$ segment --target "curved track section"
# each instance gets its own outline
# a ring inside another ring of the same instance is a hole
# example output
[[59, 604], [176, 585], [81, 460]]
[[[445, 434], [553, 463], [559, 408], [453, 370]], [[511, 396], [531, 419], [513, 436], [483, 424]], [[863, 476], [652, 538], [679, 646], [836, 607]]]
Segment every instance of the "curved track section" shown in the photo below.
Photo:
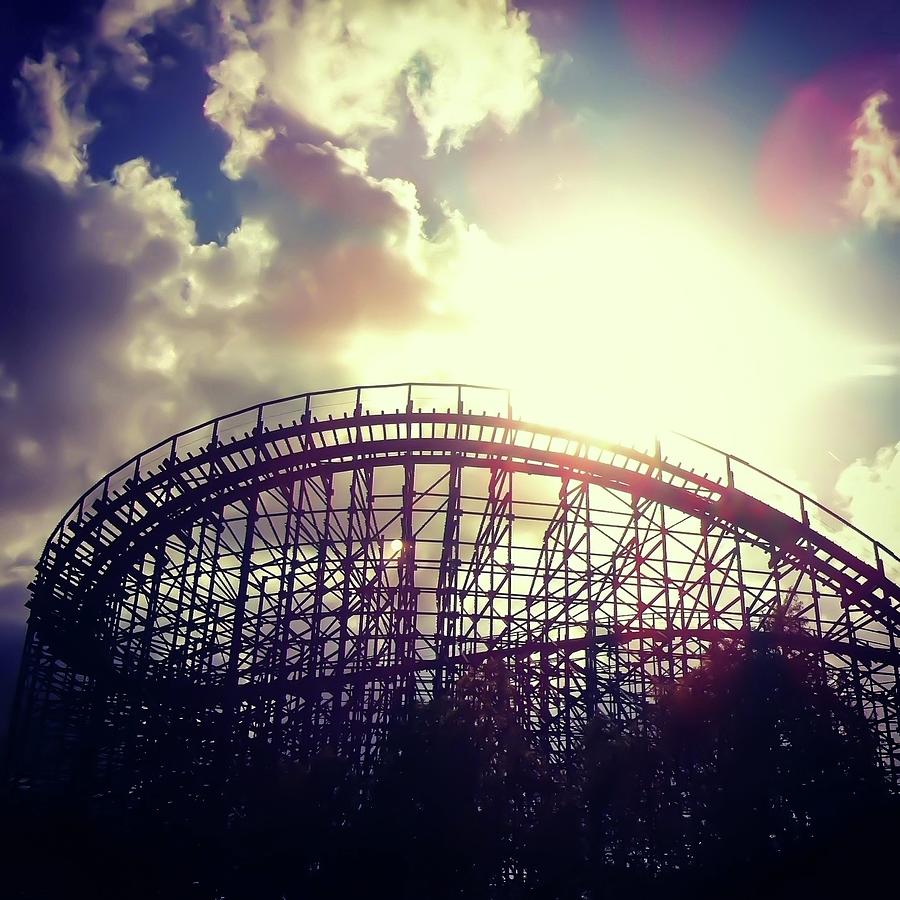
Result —
[[[462, 669], [491, 656], [505, 657], [519, 689], [521, 721], [556, 762], [563, 766], [586, 720], [600, 711], [616, 719], [641, 717], [660, 686], [690, 671], [714, 643], [757, 635], [815, 659], [841, 694], [877, 725], [883, 766], [896, 783], [900, 769], [898, 706], [900, 603], [897, 558], [818, 504], [732, 456], [673, 435], [643, 452], [515, 419], [505, 391], [457, 385], [391, 385], [303, 395], [240, 411], [172, 437], [114, 471], [79, 499], [48, 540], [32, 586], [31, 617], [14, 718], [12, 774], [19, 784], [51, 789], [76, 782], [95, 794], [148, 790], [162, 779], [187, 791], [202, 770], [278, 756], [299, 759], [331, 747], [367, 767], [398, 708], [447, 692]], [[675, 459], [697, 460], [697, 472]]]

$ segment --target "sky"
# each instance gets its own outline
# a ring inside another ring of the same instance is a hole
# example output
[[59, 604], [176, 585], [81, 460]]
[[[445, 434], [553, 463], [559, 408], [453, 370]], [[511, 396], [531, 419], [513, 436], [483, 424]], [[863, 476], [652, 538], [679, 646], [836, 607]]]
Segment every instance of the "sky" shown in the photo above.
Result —
[[509, 386], [517, 413], [605, 438], [679, 430], [734, 452], [822, 499], [872, 536], [900, 550], [900, 12], [891, 0], [845, 3], [672, 0], [507, 3], [502, 0], [96, 0], [86, 3], [13, 1], [0, 6], [0, 728], [24, 633], [26, 589], [43, 542], [70, 503], [104, 472], [166, 435], [232, 409], [292, 393], [363, 383], [440, 380]]

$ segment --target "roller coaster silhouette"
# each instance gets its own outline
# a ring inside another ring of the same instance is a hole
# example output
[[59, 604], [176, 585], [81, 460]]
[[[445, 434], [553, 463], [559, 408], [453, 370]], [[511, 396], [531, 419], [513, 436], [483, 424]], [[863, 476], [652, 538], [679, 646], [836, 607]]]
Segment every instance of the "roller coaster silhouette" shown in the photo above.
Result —
[[[122, 465], [85, 493], [63, 518], [46, 545], [31, 588], [30, 621], [15, 703], [9, 767], [13, 786], [35, 792], [78, 791], [100, 803], [140, 802], [173, 791], [200, 799], [232, 772], [266, 759], [303, 760], [328, 749], [363, 771], [373, 766], [385, 731], [408, 705], [444, 695], [464, 670], [492, 657], [504, 658], [516, 689], [518, 721], [554, 765], [565, 767], [586, 721], [600, 711], [615, 721], [642, 719], [660, 686], [684, 676], [718, 643], [755, 636], [805, 655], [824, 671], [835, 690], [874, 725], [883, 772], [896, 786], [900, 762], [898, 695], [900, 597], [898, 557], [810, 499], [731, 455], [674, 435], [641, 451], [516, 419], [506, 391], [465, 385], [403, 384], [311, 393], [251, 407], [175, 435]], [[766, 627], [788, 611], [797, 627]]]

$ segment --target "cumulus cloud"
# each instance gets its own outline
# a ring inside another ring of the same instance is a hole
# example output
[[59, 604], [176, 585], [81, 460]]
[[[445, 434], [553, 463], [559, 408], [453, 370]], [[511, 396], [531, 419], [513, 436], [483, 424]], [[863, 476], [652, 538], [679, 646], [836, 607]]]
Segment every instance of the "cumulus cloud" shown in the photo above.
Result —
[[107, 0], [101, 10], [97, 20], [97, 34], [99, 41], [116, 51], [116, 67], [120, 75], [137, 88], [146, 88], [150, 81], [152, 66], [141, 40], [154, 31], [160, 21], [172, 18], [192, 5], [195, 0]]
[[884, 121], [883, 109], [891, 100], [885, 91], [877, 91], [864, 101], [860, 115], [854, 123], [849, 174], [849, 181], [845, 203], [851, 213], [871, 227], [900, 221], [900, 136], [891, 130]]
[[250, 120], [261, 93], [265, 69], [261, 56], [247, 46], [241, 46], [211, 68], [209, 74], [215, 85], [204, 105], [205, 114], [227, 134], [231, 142], [230, 147], [222, 164], [222, 169], [229, 178], [238, 179], [250, 161], [261, 156], [276, 133], [272, 126], [254, 127]]
[[247, 217], [222, 245], [197, 243], [187, 207], [170, 179], [154, 176], [145, 160], [136, 159], [117, 168], [111, 183], [84, 183], [67, 192], [51, 177], [7, 164], [0, 169], [0, 217], [5, 237], [2, 252], [7, 289], [2, 298], [4, 327], [0, 333], [0, 359], [5, 387], [0, 402], [0, 504], [6, 513], [0, 524], [0, 583], [22, 578], [55, 516], [102, 471], [158, 437], [205, 415], [268, 392], [260, 386], [271, 373], [261, 356], [278, 355], [286, 382], [298, 377], [297, 366], [286, 365], [283, 347], [258, 345], [241, 312], [259, 297], [260, 277], [277, 249], [276, 241], [262, 222]]
[[900, 443], [880, 449], [871, 460], [857, 460], [842, 472], [837, 483], [837, 491], [843, 497], [850, 520], [864, 532], [883, 543], [896, 553], [900, 553]]
[[149, 33], [156, 18], [165, 15], [171, 15], [189, 6], [192, 0], [107, 0], [98, 17], [98, 32], [103, 39], [112, 42], [134, 35], [139, 36]]
[[424, 132], [428, 155], [440, 147], [459, 148], [477, 125], [489, 118], [510, 132], [540, 100], [538, 79], [543, 63], [540, 47], [529, 31], [528, 15], [509, 8], [505, 0], [425, 0], [415, 3], [396, 3], [389, 0], [315, 0], [299, 5], [288, 0], [270, 0], [254, 13], [242, 1], [220, 3], [222, 30], [232, 50], [209, 71], [216, 85], [207, 102], [206, 113], [232, 138], [232, 147], [224, 164], [225, 171], [235, 178], [249, 159], [258, 156], [273, 135], [266, 110], [274, 107], [280, 115], [297, 118], [349, 145], [364, 147], [375, 137], [395, 131], [409, 108]]
[[[449, 207], [427, 224], [416, 185], [404, 178], [376, 176], [368, 167], [368, 142], [411, 116], [422, 126], [429, 151], [459, 145], [485, 118], [511, 130], [539, 99], [540, 50], [528, 31], [528, 18], [496, 0], [428, 0], [412, 3], [313, 0], [302, 5], [276, 0], [251, 5], [238, 0], [214, 0], [222, 57], [213, 64], [205, 114], [229, 136], [232, 145], [223, 167], [232, 178], [247, 180], [239, 224], [217, 242], [200, 241], [191, 207], [175, 179], [141, 156], [116, 165], [108, 181], [89, 176], [88, 142], [97, 127], [84, 110], [91, 90], [101, 82], [96, 53], [85, 66], [71, 50], [52, 53], [22, 66], [22, 99], [32, 136], [20, 158], [0, 160], [0, 259], [6, 280], [0, 301], [0, 540], [0, 587], [26, 584], [42, 542], [67, 505], [104, 471], [168, 433], [242, 405], [297, 391], [350, 383], [398, 365], [397, 346], [418, 345], [412, 334], [446, 334], [449, 317], [440, 307], [445, 284], [469, 242], [471, 226]], [[144, 40], [162, 21], [178, 31], [187, 0], [109, 0], [99, 16], [94, 41], [113, 51], [114, 67], [137, 87], [146, 86], [155, 60], [147, 59]], [[433, 358], [419, 366], [420, 377], [432, 374]]]
[[[88, 117], [84, 108], [84, 97], [73, 96], [80, 92], [70, 84], [67, 68], [57, 54], [48, 51], [40, 62], [27, 58], [21, 66], [19, 85], [22, 102], [31, 126], [32, 138], [25, 151], [24, 158], [27, 166], [48, 172], [60, 183], [70, 185], [80, 177], [86, 168], [86, 145], [98, 125]], [[77, 62], [77, 57], [69, 53], [69, 62]]]
[[355, 379], [341, 352], [356, 333], [398, 333], [421, 326], [431, 315], [428, 304], [453, 234], [445, 229], [427, 238], [414, 186], [401, 180], [373, 178], [361, 158], [330, 145], [312, 146], [276, 140], [261, 167], [261, 198], [222, 243], [199, 242], [190, 208], [171, 177], [156, 173], [143, 157], [117, 165], [109, 182], [83, 179], [65, 188], [52, 175], [8, 163], [0, 167], [0, 225], [7, 238], [1, 252], [8, 290], [1, 297], [5, 327], [0, 335], [0, 502], [6, 514], [0, 522], [0, 584], [25, 579], [43, 539], [67, 503], [105, 470], [163, 435], [230, 408], [310, 387], [324, 387]]

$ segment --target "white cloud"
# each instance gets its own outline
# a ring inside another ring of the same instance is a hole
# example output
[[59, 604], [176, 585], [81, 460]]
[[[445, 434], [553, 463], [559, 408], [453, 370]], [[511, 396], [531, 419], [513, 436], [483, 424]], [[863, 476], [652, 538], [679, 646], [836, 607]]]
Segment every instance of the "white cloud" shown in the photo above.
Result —
[[99, 40], [117, 52], [116, 67], [121, 75], [135, 87], [144, 88], [150, 83], [151, 65], [141, 40], [154, 31], [160, 21], [173, 17], [191, 6], [195, 0], [107, 0], [100, 12], [97, 22], [97, 33]]
[[[367, 139], [393, 130], [410, 111], [421, 124], [430, 149], [458, 146], [486, 117], [511, 130], [538, 100], [539, 47], [528, 33], [528, 18], [493, 0], [398, 3], [315, 0], [300, 7], [278, 0], [259, 5], [254, 16], [241, 0], [217, 0], [228, 53], [210, 70], [215, 84], [204, 110], [232, 139], [224, 170], [234, 179], [251, 169], [257, 187], [239, 225], [220, 243], [200, 242], [191, 209], [174, 179], [140, 157], [117, 165], [109, 182], [88, 176], [86, 143], [95, 129], [83, 106], [95, 73], [53, 53], [22, 68], [23, 96], [35, 130], [21, 166], [0, 162], [0, 223], [8, 259], [6, 307], [0, 345], [0, 585], [23, 581], [54, 521], [73, 498], [104, 471], [168, 433], [233, 408], [288, 393], [368, 379], [417, 334], [449, 334], [441, 303], [460, 257], [472, 243], [469, 225], [454, 210], [444, 209], [442, 225], [427, 231], [416, 186], [405, 178], [377, 178], [368, 169]], [[161, 21], [187, 7], [181, 0], [120, 0], [104, 6], [96, 36], [125, 60], [131, 83], [145, 84], [150, 67], [140, 40]], [[422, 357], [403, 377], [429, 377], [441, 361]], [[381, 355], [355, 356], [347, 348], [377, 345]]]
[[223, 166], [232, 177], [240, 173], [250, 158], [258, 156], [271, 137], [271, 130], [252, 119], [266, 120], [265, 111], [277, 110], [276, 119], [299, 119], [353, 146], [365, 147], [372, 138], [396, 131], [408, 107], [424, 132], [429, 155], [440, 147], [459, 148], [478, 125], [489, 118], [509, 133], [540, 100], [538, 79], [543, 63], [539, 44], [529, 32], [528, 14], [509, 9], [505, 0], [427, 0], [415, 3], [397, 3], [390, 0], [313, 0], [300, 6], [287, 0], [270, 0], [255, 17], [243, 2], [220, 4], [222, 29], [232, 51], [209, 71], [216, 85], [207, 103], [207, 115], [230, 135], [234, 144]]
[[21, 68], [19, 85], [26, 111], [32, 126], [32, 140], [25, 149], [24, 160], [27, 166], [52, 174], [61, 184], [72, 185], [86, 169], [86, 145], [98, 125], [87, 117], [82, 100], [72, 98], [72, 90], [65, 66], [56, 54], [48, 51], [41, 61], [26, 59]]
[[261, 91], [262, 83], [265, 73], [265, 66], [259, 54], [247, 47], [240, 47], [211, 68], [208, 73], [216, 85], [204, 103], [204, 112], [209, 119], [223, 129], [232, 141], [221, 168], [229, 178], [238, 179], [250, 161], [262, 155], [275, 133], [272, 127], [254, 128], [248, 122]]
[[845, 205], [853, 215], [873, 228], [883, 222], [894, 223], [900, 221], [900, 137], [889, 129], [883, 118], [883, 109], [891, 100], [885, 91], [877, 91], [864, 101], [859, 118], [855, 121], [851, 146], [851, 160]]
[[81, 224], [93, 237], [96, 254], [108, 262], [131, 265], [138, 261], [148, 242], [155, 238], [164, 238], [175, 245], [191, 245], [195, 238], [195, 225], [190, 216], [188, 206], [170, 177], [152, 175], [147, 159], [137, 158], [115, 167], [111, 184], [99, 183], [87, 195], [92, 201], [82, 215]]
[[844, 498], [849, 519], [855, 525], [871, 537], [879, 541], [896, 553], [900, 553], [900, 443], [881, 448], [871, 460], [857, 460], [841, 473], [836, 486], [838, 493]]
[[9, 284], [22, 301], [7, 318], [7, 334], [0, 336], [0, 484], [0, 584], [21, 580], [56, 517], [95, 477], [166, 434], [237, 406], [296, 391], [356, 381], [374, 361], [347, 361], [342, 350], [358, 333], [385, 334], [398, 341], [431, 317], [430, 304], [455, 239], [450, 226], [427, 238], [414, 186], [400, 179], [379, 180], [368, 174], [363, 157], [330, 146], [295, 146], [282, 141], [277, 148], [296, 183], [282, 187], [289, 208], [308, 202], [313, 187], [325, 212], [338, 226], [319, 241], [278, 216], [278, 198], [246, 215], [222, 244], [199, 242], [189, 206], [172, 178], [155, 173], [144, 158], [118, 165], [108, 183], [83, 178], [63, 192], [50, 181], [14, 169], [0, 170], [0, 189], [7, 200], [0, 223], [21, 222]]
[[103, 39], [110, 42], [119, 40], [131, 34], [142, 35], [149, 33], [156, 17], [177, 12], [189, 6], [193, 0], [107, 0], [98, 17], [98, 32]]

